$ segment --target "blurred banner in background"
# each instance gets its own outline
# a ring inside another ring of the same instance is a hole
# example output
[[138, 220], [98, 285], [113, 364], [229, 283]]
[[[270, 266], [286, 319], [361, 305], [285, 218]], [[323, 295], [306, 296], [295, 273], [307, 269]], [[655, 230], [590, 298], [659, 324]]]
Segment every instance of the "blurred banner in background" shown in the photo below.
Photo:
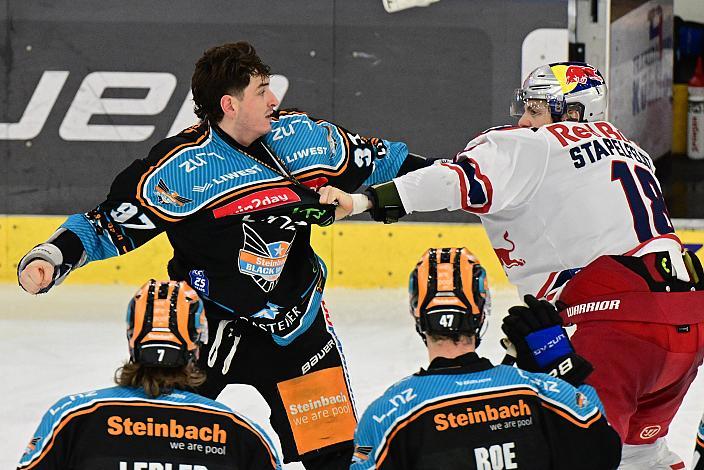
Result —
[[[283, 98], [282, 107], [295, 107], [337, 122], [360, 133], [406, 141], [412, 151], [434, 157], [454, 156], [474, 135], [491, 126], [509, 123], [508, 109], [511, 92], [521, 83], [521, 45], [532, 31], [543, 28], [559, 30], [567, 28], [567, 4], [564, 0], [444, 1], [388, 14], [379, 0], [308, 0], [304, 2], [224, 0], [194, 3], [187, 0], [102, 2], [83, 0], [43, 2], [9, 0], [0, 6], [0, 22], [5, 32], [0, 35], [0, 214], [63, 214], [88, 210], [105, 197], [113, 177], [133, 160], [145, 156], [152, 144], [194, 122], [189, 98], [190, 80], [194, 62], [210, 46], [244, 39], [252, 42], [276, 75], [271, 85]], [[459, 213], [426, 215], [424, 220], [473, 220], [469, 215]]]
[[[658, 158], [671, 150], [672, 107], [673, 63], [673, 0], [650, 0], [618, 16], [614, 14], [611, 29], [610, 62], [607, 81], [609, 88], [609, 119], [631, 139], [635, 141], [653, 157]], [[614, 9], [620, 4], [630, 4], [626, 1], [614, 1]]]

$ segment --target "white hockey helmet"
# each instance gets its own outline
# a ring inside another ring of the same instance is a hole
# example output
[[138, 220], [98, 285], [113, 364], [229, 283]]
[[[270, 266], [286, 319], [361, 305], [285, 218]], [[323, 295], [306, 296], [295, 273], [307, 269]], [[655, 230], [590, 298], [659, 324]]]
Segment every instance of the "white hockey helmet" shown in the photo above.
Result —
[[554, 121], [574, 120], [574, 116], [569, 118], [563, 117], [570, 111], [577, 111], [579, 122], [604, 120], [607, 101], [607, 90], [605, 80], [601, 73], [594, 67], [582, 62], [561, 62], [540, 66], [528, 75], [521, 88], [515, 90], [510, 110], [511, 116], [521, 116], [524, 112], [526, 102], [530, 100], [542, 100], [546, 101]]

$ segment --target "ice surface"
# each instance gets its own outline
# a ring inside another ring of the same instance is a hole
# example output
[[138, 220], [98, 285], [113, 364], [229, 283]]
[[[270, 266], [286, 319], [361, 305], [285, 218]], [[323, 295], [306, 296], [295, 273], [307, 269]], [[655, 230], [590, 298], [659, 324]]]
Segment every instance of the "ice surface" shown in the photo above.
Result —
[[[13, 469], [43, 414], [60, 397], [73, 393], [111, 386], [114, 371], [127, 356], [124, 326], [124, 312], [128, 300], [137, 288], [120, 286], [59, 286], [49, 294], [37, 297], [29, 296], [13, 285], [0, 285], [1, 308], [0, 313], [0, 358], [0, 376], [4, 382], [0, 404], [0, 469]], [[413, 328], [407, 309], [407, 296], [404, 290], [371, 290], [327, 289], [326, 301], [338, 334], [342, 340], [359, 414], [392, 383], [427, 364], [426, 350]], [[691, 459], [696, 428], [704, 408], [704, 380], [700, 374], [693, 385], [674, 421], [668, 437], [670, 447], [689, 463]], [[247, 386], [229, 386], [221, 396], [220, 400], [258, 422], [269, 431], [267, 405], [252, 388]], [[494, 292], [492, 317], [479, 352], [497, 363], [504, 355], [498, 343], [500, 320], [509, 306], [519, 301], [513, 290]], [[285, 469], [301, 469], [300, 464], [289, 464]]]

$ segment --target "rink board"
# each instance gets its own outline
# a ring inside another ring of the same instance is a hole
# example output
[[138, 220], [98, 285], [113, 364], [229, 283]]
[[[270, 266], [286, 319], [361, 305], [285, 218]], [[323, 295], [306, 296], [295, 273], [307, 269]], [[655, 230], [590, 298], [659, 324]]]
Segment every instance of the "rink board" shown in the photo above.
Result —
[[[497, 287], [508, 286], [508, 282], [485, 233], [480, 224], [455, 224], [403, 223], [386, 225], [370, 222], [340, 222], [328, 228], [313, 227], [313, 244], [316, 251], [325, 261], [329, 269], [328, 286], [360, 288], [383, 287], [405, 287], [410, 271], [424, 250], [431, 246], [465, 246], [472, 250], [486, 268], [493, 286]], [[91, 264], [73, 273], [66, 282], [76, 284], [116, 284], [139, 285], [149, 278], [166, 278], [166, 262], [173, 256], [166, 236], [162, 234], [139, 249], [122, 256]], [[16, 282], [17, 261], [33, 246], [49, 237], [64, 220], [64, 216], [0, 216], [0, 282]], [[682, 229], [676, 231], [683, 242], [695, 250], [700, 250], [704, 242], [704, 230]]]

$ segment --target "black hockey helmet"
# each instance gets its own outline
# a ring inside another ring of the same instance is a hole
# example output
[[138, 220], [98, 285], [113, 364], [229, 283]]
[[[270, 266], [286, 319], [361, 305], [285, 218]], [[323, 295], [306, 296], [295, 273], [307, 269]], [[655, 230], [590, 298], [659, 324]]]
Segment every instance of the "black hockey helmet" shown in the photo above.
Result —
[[197, 359], [199, 347], [207, 341], [207, 325], [202, 301], [194, 290], [185, 282], [169, 281], [156, 281], [152, 279], [142, 286], [129, 303], [126, 317], [130, 359], [134, 362], [151, 366], [174, 367], [183, 366], [193, 359]]
[[430, 333], [453, 338], [463, 334], [476, 337], [476, 344], [479, 345], [480, 333], [484, 324], [486, 315], [490, 314], [491, 303], [486, 272], [477, 259], [468, 249], [464, 248], [431, 248], [425, 252], [410, 275], [409, 283], [410, 311], [415, 320], [418, 333], [425, 339], [425, 334]]

